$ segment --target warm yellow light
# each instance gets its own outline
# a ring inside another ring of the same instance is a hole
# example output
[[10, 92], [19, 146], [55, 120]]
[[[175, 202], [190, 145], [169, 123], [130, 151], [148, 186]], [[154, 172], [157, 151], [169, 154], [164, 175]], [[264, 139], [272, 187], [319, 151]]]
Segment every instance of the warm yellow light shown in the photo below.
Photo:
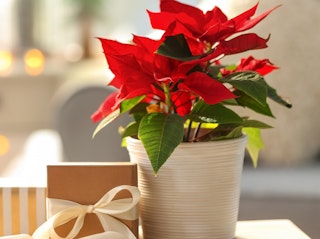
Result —
[[2, 135], [0, 135], [0, 156], [2, 156], [8, 153], [10, 148], [10, 144], [9, 140], [6, 136]]
[[41, 51], [37, 49], [29, 49], [31, 50], [27, 51], [24, 57], [25, 65], [26, 72], [31, 75], [37, 75], [41, 74], [44, 68], [45, 57]]
[[10, 52], [6, 51], [0, 51], [0, 76], [4, 76], [8, 75], [12, 72], [13, 62], [13, 56]]

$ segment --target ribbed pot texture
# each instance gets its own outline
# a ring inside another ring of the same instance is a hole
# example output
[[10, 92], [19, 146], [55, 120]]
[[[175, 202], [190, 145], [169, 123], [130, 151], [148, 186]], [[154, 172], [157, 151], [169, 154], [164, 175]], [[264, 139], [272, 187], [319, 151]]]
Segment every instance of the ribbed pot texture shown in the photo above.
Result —
[[210, 142], [181, 143], [160, 170], [155, 177], [149, 160], [141, 141], [128, 137], [127, 144], [131, 162], [138, 163], [138, 182], [141, 193], [140, 212], [144, 239], [193, 239], [197, 238], [206, 239], [234, 239], [235, 230], [238, 214], [240, 190], [240, 185], [245, 147], [247, 140], [246, 135], [236, 139]]

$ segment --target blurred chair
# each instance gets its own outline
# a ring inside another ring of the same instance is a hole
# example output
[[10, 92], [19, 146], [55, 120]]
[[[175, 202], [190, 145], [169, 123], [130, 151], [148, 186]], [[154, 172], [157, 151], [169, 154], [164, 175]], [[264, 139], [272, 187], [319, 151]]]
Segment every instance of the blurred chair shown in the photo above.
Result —
[[96, 110], [103, 101], [114, 89], [110, 87], [95, 83], [89, 84], [74, 85], [63, 88], [58, 92], [54, 120], [55, 128], [61, 137], [64, 158], [63, 161], [80, 162], [93, 162], [116, 161], [129, 161], [129, 157], [126, 148], [121, 147], [121, 138], [118, 132], [119, 125], [126, 126], [129, 122], [129, 116], [122, 116], [99, 132], [93, 139], [92, 136], [97, 124], [93, 123], [90, 117], [92, 113]]

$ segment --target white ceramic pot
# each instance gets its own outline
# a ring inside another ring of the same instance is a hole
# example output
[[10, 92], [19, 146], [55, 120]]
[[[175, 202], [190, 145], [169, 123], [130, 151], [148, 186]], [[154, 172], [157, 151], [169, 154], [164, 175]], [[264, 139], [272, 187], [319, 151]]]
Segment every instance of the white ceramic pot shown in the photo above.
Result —
[[236, 139], [211, 142], [183, 143], [179, 145], [155, 177], [148, 157], [140, 140], [128, 137], [127, 146], [131, 161], [138, 164], [138, 182], [141, 193], [140, 210], [144, 239], [193, 239], [197, 238], [206, 239], [229, 239], [234, 238], [235, 228], [238, 214], [240, 190], [240, 183], [243, 165], [243, 161], [247, 137], [243, 136]]

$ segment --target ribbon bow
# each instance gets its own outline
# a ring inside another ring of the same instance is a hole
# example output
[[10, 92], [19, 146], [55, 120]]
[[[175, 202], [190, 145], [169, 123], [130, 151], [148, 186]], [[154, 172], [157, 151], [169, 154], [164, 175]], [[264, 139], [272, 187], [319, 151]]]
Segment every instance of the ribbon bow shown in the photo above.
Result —
[[[122, 185], [112, 189], [103, 196], [98, 202], [93, 205], [83, 205], [70, 201], [58, 199], [48, 199], [48, 214], [53, 216], [36, 230], [32, 236], [35, 239], [72, 239], [78, 234], [83, 225], [85, 216], [88, 213], [95, 213], [97, 216], [105, 232], [84, 237], [81, 239], [136, 239], [135, 236], [127, 226], [115, 218], [127, 220], [136, 220], [138, 217], [137, 205], [140, 198], [140, 193], [137, 187], [132, 186]], [[55, 228], [72, 220], [72, 219], [76, 219], [75, 223], [66, 237], [61, 237], [56, 233]], [[115, 196], [118, 193], [123, 190], [128, 190], [131, 194], [132, 198], [128, 198], [116, 200], [112, 200]]]

